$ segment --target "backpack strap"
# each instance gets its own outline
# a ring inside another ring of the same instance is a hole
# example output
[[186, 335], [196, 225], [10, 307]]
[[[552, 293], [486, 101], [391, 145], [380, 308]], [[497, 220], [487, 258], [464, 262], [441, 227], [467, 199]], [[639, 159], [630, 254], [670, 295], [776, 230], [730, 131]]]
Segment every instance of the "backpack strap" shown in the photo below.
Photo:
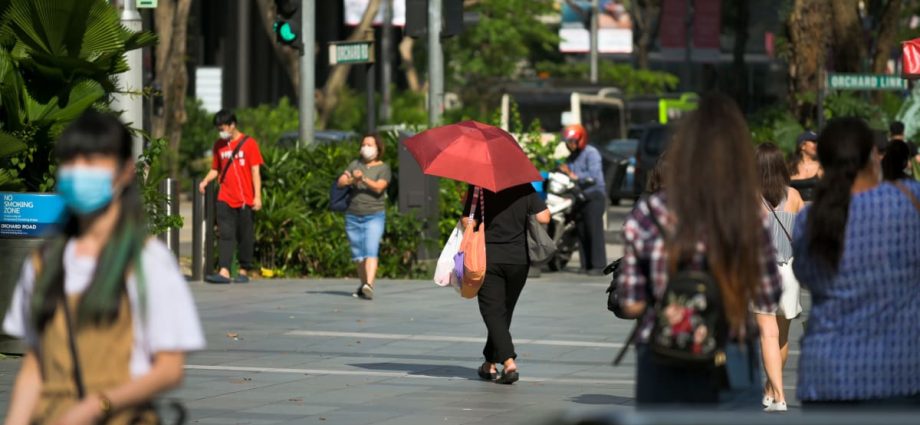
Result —
[[219, 184], [222, 184], [225, 178], [230, 167], [233, 163], [243, 145], [244, 145], [249, 138], [248, 134], [244, 136], [240, 143], [236, 146], [227, 162], [225, 164], [220, 174], [219, 180]]

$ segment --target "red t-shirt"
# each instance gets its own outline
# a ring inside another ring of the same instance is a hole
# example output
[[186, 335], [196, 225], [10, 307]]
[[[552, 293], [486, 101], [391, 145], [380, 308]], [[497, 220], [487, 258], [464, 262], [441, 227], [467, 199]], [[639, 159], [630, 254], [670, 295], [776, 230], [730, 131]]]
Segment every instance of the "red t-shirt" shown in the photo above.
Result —
[[[264, 164], [256, 139], [249, 137], [237, 154], [227, 171], [219, 190], [218, 200], [224, 202], [233, 208], [240, 208], [244, 205], [253, 206], [254, 192], [252, 177], [252, 167]], [[212, 169], [221, 172], [238, 144], [242, 142], [246, 135], [242, 135], [237, 138], [229, 141], [221, 139], [216, 141], [212, 150]]]

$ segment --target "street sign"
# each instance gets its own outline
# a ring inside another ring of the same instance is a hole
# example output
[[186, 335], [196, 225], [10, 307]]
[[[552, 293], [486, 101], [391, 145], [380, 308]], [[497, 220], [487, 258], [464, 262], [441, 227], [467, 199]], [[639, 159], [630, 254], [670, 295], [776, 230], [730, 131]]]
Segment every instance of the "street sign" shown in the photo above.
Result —
[[907, 90], [907, 82], [901, 76], [878, 74], [871, 74], [829, 73], [827, 76], [827, 88], [837, 90]]
[[374, 41], [356, 41], [354, 42], [336, 42], [330, 43], [329, 50], [329, 59], [330, 65], [345, 64], [367, 64], [374, 63]]
[[138, 8], [156, 8], [158, 4], [158, 0], [136, 0], [137, 9]]
[[2, 199], [2, 210], [0, 210], [0, 238], [35, 238], [40, 237], [60, 224], [65, 208], [64, 200], [56, 194], [44, 194], [0, 192], [0, 199]]

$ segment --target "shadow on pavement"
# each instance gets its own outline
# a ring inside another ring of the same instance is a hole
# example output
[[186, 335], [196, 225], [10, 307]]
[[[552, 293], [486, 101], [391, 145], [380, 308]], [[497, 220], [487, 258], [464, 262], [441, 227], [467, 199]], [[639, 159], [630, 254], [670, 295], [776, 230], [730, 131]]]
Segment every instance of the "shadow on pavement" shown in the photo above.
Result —
[[351, 364], [351, 366], [371, 370], [384, 371], [405, 372], [411, 375], [420, 375], [447, 378], [457, 378], [471, 380], [479, 380], [476, 369], [472, 368], [457, 366], [423, 364], [387, 363], [363, 363]]
[[307, 291], [304, 293], [310, 294], [331, 295], [338, 296], [353, 297], [352, 292], [344, 291], [326, 290], [324, 291]]
[[634, 402], [633, 398], [615, 396], [606, 394], [584, 394], [570, 398], [570, 401], [578, 404], [593, 405], [614, 405], [633, 404]]

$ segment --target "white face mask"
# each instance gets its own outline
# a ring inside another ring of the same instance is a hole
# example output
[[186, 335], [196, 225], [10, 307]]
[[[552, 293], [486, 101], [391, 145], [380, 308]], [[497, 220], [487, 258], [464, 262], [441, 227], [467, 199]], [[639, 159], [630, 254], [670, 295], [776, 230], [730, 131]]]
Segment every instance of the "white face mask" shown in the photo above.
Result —
[[232, 135], [232, 133], [224, 131], [220, 131], [219, 133], [219, 137], [224, 140], [228, 140], [231, 139]]
[[362, 158], [368, 161], [374, 160], [377, 156], [378, 152], [376, 146], [361, 146], [361, 154]]

